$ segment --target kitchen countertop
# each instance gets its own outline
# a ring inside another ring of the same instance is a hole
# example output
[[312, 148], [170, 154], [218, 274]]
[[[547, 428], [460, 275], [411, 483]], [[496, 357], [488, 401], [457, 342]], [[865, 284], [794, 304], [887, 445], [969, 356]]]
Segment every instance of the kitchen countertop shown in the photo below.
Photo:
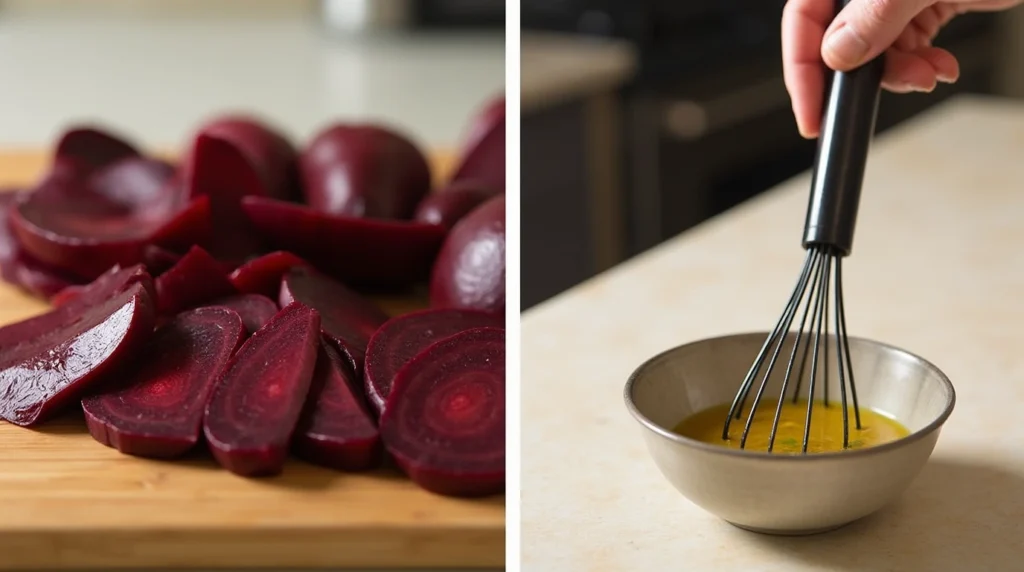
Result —
[[736, 332], [771, 329], [795, 282], [804, 254], [799, 244], [810, 176], [799, 177], [523, 314], [522, 326], [522, 538], [524, 570], [741, 570], [745, 571], [1022, 570], [1024, 506], [1024, 430], [1019, 413], [1024, 400], [1024, 295], [1024, 160], [1024, 104], [968, 97], [952, 101], [879, 138], [869, 159], [853, 256], [844, 265], [844, 291], [850, 334], [893, 343], [934, 362], [948, 374], [958, 393], [957, 405], [927, 466], [898, 504], [831, 534], [798, 538], [765, 537], [734, 528], [685, 500], [660, 474], [644, 447], [639, 426], [626, 411], [621, 394], [628, 375], [643, 361], [664, 349], [698, 339]]
[[401, 128], [426, 147], [453, 147], [463, 140], [471, 115], [491, 97], [504, 91], [504, 34], [397, 33], [377, 36], [330, 37], [314, 19], [304, 17], [164, 18], [141, 15], [114, 17], [11, 15], [0, 13], [0, 147], [48, 147], [67, 121], [92, 119], [110, 125], [147, 146], [176, 147], [184, 143], [200, 121], [214, 113], [232, 109], [253, 110], [267, 116], [293, 137], [306, 138], [331, 120], [382, 120]]
[[521, 36], [521, 53], [520, 104], [523, 112], [529, 112], [546, 107], [580, 96], [596, 92], [614, 90], [631, 78], [637, 66], [635, 49], [627, 42], [546, 33], [524, 32]]

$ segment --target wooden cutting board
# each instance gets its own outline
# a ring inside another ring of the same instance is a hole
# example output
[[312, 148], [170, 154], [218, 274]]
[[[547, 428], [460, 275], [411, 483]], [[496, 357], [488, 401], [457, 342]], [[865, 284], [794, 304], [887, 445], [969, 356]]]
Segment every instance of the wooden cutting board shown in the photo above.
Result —
[[[325, 470], [290, 459], [282, 476], [269, 479], [245, 479], [220, 470], [206, 453], [173, 463], [128, 457], [95, 442], [88, 434], [79, 413], [32, 430], [0, 422], [0, 569], [30, 569], [182, 567], [502, 567], [504, 562], [504, 496], [483, 500], [458, 500], [425, 493], [393, 469], [358, 475]], [[30, 184], [47, 165], [47, 155], [37, 152], [0, 152], [0, 187]], [[46, 305], [0, 283], [0, 325], [45, 311]], [[380, 300], [391, 313], [423, 306], [421, 299]], [[451, 156], [440, 152], [435, 160], [440, 174], [446, 170]]]

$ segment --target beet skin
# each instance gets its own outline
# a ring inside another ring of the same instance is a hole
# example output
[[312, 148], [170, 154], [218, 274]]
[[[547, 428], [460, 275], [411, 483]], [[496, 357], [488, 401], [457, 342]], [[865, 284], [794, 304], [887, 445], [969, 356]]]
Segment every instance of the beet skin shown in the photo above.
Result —
[[504, 313], [505, 305], [505, 199], [502, 195], [493, 198], [477, 208], [455, 225], [448, 236], [434, 264], [430, 287], [431, 307], [474, 309], [499, 313]]

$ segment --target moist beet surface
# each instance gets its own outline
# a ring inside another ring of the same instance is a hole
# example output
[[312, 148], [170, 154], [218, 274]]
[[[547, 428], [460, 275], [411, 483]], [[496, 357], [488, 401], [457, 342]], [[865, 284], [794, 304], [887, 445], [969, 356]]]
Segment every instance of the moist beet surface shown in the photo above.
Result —
[[139, 284], [144, 287], [152, 300], [156, 300], [156, 291], [151, 276], [144, 265], [139, 264], [123, 268], [115, 266], [88, 284], [71, 286], [56, 294], [50, 301], [56, 307], [63, 306], [78, 300], [82, 300], [87, 304], [94, 304], [123, 291], [133, 284]]
[[385, 446], [400, 467], [422, 488], [443, 495], [473, 497], [501, 493], [505, 488], [505, 334], [502, 328], [475, 328], [447, 337], [423, 350], [398, 371], [380, 423], [380, 433]]
[[478, 112], [471, 125], [458, 165], [450, 181], [472, 180], [490, 188], [505, 190], [505, 98], [503, 96], [494, 99]]
[[273, 247], [289, 251], [308, 261], [322, 271], [354, 287], [396, 288], [406, 286], [426, 276], [447, 232], [443, 226], [404, 221], [390, 221], [337, 216], [317, 212], [307, 207], [259, 197], [244, 197], [242, 207], [260, 233]]
[[37, 297], [49, 298], [58, 292], [81, 281], [51, 266], [35, 260], [21, 248], [9, 225], [9, 215], [11, 207], [18, 200], [20, 191], [12, 190], [0, 191], [0, 278]]
[[234, 311], [224, 308], [202, 308], [182, 313], [156, 331], [139, 352], [147, 358], [136, 361], [119, 387], [83, 398], [82, 406], [90, 434], [99, 442], [131, 455], [159, 458], [173, 458], [184, 454], [193, 448], [199, 440], [206, 401], [215, 382], [233, 353], [246, 338], [241, 318]]
[[299, 421], [292, 443], [292, 448], [296, 455], [314, 464], [345, 471], [361, 471], [371, 469], [378, 465], [382, 457], [382, 449], [376, 424], [364, 401], [361, 388], [348, 364], [344, 362], [333, 346], [325, 341], [321, 342], [307, 402]]
[[211, 253], [221, 260], [237, 263], [259, 254], [262, 250], [262, 245], [250, 222], [239, 207], [240, 198], [250, 195], [265, 196], [269, 193], [255, 168], [239, 147], [224, 139], [201, 134], [195, 138], [190, 159], [186, 163], [185, 182], [190, 197], [209, 196], [211, 217], [216, 223], [208, 246]]
[[194, 246], [172, 267], [158, 277], [155, 281], [157, 297], [157, 309], [161, 315], [171, 315], [195, 306], [236, 293], [234, 287], [223, 272], [223, 266], [201, 247]]
[[281, 280], [285, 272], [296, 266], [309, 266], [304, 260], [287, 251], [275, 251], [248, 261], [234, 270], [229, 277], [238, 292], [259, 294], [276, 299], [280, 290]]
[[9, 326], [5, 329], [22, 330], [22, 342], [0, 348], [0, 418], [21, 426], [31, 426], [45, 421], [69, 403], [75, 402], [87, 391], [101, 389], [105, 375], [129, 359], [153, 332], [155, 313], [148, 292], [137, 284], [99, 304], [79, 307], [77, 312], [62, 312], [63, 308], [52, 311], [65, 318], [55, 327], [40, 332], [38, 318]]
[[226, 140], [236, 146], [247, 158], [259, 176], [269, 196], [285, 200], [293, 200], [298, 198], [297, 152], [289, 140], [277, 129], [261, 118], [239, 114], [217, 117], [201, 127], [198, 133]]
[[174, 166], [164, 161], [141, 157], [128, 157], [109, 164], [91, 175], [87, 183], [90, 189], [118, 205], [125, 205], [135, 211], [143, 212], [152, 217], [167, 217], [173, 215], [186, 201], [181, 189], [171, 185], [175, 170]]
[[427, 196], [418, 207], [413, 220], [430, 224], [438, 224], [450, 228], [462, 218], [481, 204], [501, 193], [496, 190], [488, 188], [471, 181], [458, 181], [446, 188]]
[[336, 215], [390, 219], [410, 219], [419, 201], [429, 192], [431, 185], [430, 169], [425, 157], [415, 144], [403, 135], [388, 127], [366, 124], [336, 124], [327, 127], [316, 135], [302, 152], [299, 159], [299, 168], [306, 204], [316, 211]]
[[250, 337], [235, 354], [217, 383], [208, 402], [204, 418], [204, 433], [216, 460], [229, 471], [245, 476], [277, 475], [283, 468], [290, 442], [308, 394], [320, 342], [320, 318], [315, 310], [298, 303], [285, 307], [265, 326]]
[[336, 344], [358, 376], [362, 374], [367, 343], [378, 327], [389, 319], [388, 315], [372, 301], [362, 296], [336, 281], [312, 269], [304, 267], [294, 267], [283, 276], [278, 304], [283, 307], [297, 301], [318, 311], [324, 335]]
[[434, 264], [430, 286], [431, 307], [476, 309], [504, 314], [505, 304], [505, 203], [504, 194], [489, 200], [458, 222], [449, 234]]
[[448, 309], [432, 309], [413, 312], [394, 317], [380, 327], [372, 336], [367, 346], [364, 379], [366, 397], [370, 405], [379, 416], [383, 411], [395, 374], [410, 360], [434, 343], [454, 334], [470, 329], [482, 327], [504, 327], [504, 316], [481, 311]]
[[55, 163], [69, 163], [87, 170], [97, 169], [125, 158], [138, 156], [139, 152], [133, 145], [118, 136], [95, 127], [87, 126], [77, 126], [64, 132], [58, 141], [55, 148]]
[[235, 312], [240, 316], [246, 331], [246, 336], [250, 336], [261, 328], [280, 311], [277, 304], [271, 299], [259, 294], [242, 294], [219, 299], [209, 302], [207, 306], [226, 308]]

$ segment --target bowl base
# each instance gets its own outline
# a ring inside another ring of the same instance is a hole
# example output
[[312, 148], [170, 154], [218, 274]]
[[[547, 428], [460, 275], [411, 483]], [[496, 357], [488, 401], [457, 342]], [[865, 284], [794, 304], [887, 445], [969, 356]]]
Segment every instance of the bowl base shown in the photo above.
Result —
[[809, 536], [834, 531], [851, 523], [844, 523], [817, 528], [809, 529], [799, 529], [795, 530], [789, 529], [771, 529], [754, 527], [738, 524], [734, 522], [725, 521], [738, 528], [751, 532], [768, 535], [779, 536]]

